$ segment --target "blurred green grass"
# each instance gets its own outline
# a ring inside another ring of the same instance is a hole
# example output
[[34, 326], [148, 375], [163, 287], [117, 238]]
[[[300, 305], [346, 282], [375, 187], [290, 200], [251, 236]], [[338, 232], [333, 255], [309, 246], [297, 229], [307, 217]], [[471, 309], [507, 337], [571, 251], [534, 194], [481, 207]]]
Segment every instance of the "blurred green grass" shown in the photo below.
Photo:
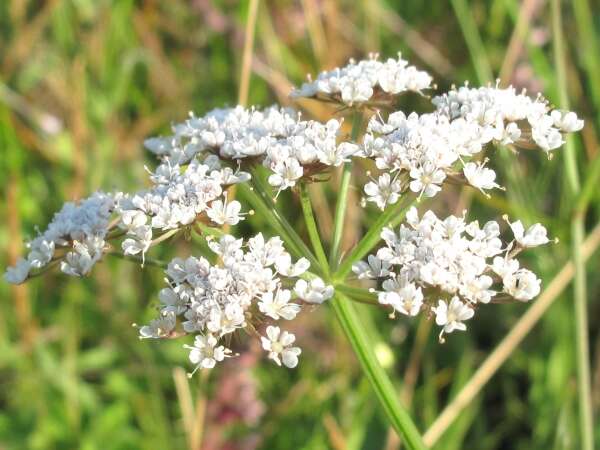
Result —
[[[80, 197], [96, 189], [135, 190], [145, 183], [144, 163], [153, 164], [140, 145], [146, 136], [167, 130], [171, 120], [236, 102], [247, 4], [226, 1], [7, 0], [0, 3], [0, 159], [2, 268], [19, 254], [22, 240], [35, 235], [35, 225], [44, 226], [64, 201]], [[180, 341], [152, 343], [139, 341], [132, 323], [149, 319], [163, 278], [159, 270], [148, 266], [142, 271], [126, 262], [107, 259], [83, 282], [54, 274], [13, 289], [0, 282], [0, 449], [126, 449], [189, 448], [172, 371], [176, 366], [189, 367]], [[392, 57], [397, 51], [434, 75], [441, 90], [469, 78], [474, 83], [502, 73], [505, 81], [544, 92], [554, 104], [560, 101], [552, 50], [550, 8], [545, 2], [503, 0], [421, 3], [366, 0], [361, 2], [304, 0], [260, 2], [249, 99], [252, 104], [288, 103], [287, 88], [312, 73], [373, 51]], [[260, 361], [260, 349], [250, 348], [247, 357], [236, 359], [211, 373], [208, 381], [196, 376], [191, 383], [194, 396], [207, 399], [203, 448], [322, 449], [393, 449], [386, 423], [331, 312], [324, 308], [306, 315], [294, 326], [305, 351], [298, 371], [286, 371]], [[573, 294], [569, 288], [437, 444], [435, 449], [579, 449]], [[402, 395], [412, 398], [411, 408], [418, 426], [424, 431], [526, 309], [527, 305], [496, 305], [483, 309], [466, 334], [454, 335], [441, 347], [426, 327], [405, 320], [389, 321], [383, 314], [363, 308], [371, 334], [395, 355], [389, 369]], [[505, 211], [530, 223], [542, 220], [561, 243], [531, 253], [527, 265], [539, 273], [546, 286], [569, 258], [570, 225], [574, 199], [569, 195], [560, 150], [552, 161], [527, 151], [510, 158], [499, 150], [493, 161], [508, 192], [491, 202], [476, 194], [450, 191], [433, 206], [444, 213], [471, 204], [469, 217], [498, 218]], [[600, 79], [597, 74], [600, 9], [597, 3], [580, 0], [562, 5], [571, 108], [586, 119], [586, 126], [574, 143], [583, 186], [588, 186], [589, 204], [584, 220], [588, 231], [599, 221], [600, 201], [597, 134], [600, 123]], [[588, 288], [594, 408], [597, 414], [600, 402], [600, 306], [599, 255], [588, 260]], [[350, 208], [346, 249], [371, 219], [358, 208]], [[160, 258], [191, 252], [187, 242], [177, 242], [152, 254]], [[297, 206], [291, 196], [280, 202], [301, 230]], [[315, 104], [301, 103], [307, 113], [323, 119], [327, 111]], [[257, 215], [241, 227], [243, 232], [267, 227]], [[311, 194], [324, 203], [334, 193], [318, 187]], [[326, 229], [331, 213], [320, 207], [318, 221]], [[406, 100], [404, 108], [423, 107], [417, 100]]]

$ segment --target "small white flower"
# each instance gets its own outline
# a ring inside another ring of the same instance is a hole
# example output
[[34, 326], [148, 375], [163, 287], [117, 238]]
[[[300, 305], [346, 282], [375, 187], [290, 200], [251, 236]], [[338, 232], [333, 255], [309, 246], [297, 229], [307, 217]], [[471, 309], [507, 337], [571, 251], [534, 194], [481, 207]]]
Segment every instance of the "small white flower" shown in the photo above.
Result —
[[152, 320], [149, 325], [142, 326], [139, 330], [140, 335], [140, 339], [155, 339], [167, 337], [175, 327], [176, 323], [175, 314], [171, 311], [160, 314], [159, 318]]
[[259, 309], [262, 313], [276, 320], [283, 318], [287, 320], [293, 320], [301, 309], [300, 305], [290, 303], [291, 297], [291, 291], [284, 289], [279, 289], [275, 294], [268, 292], [263, 295], [258, 303]]
[[413, 317], [417, 315], [420, 311], [423, 303], [423, 294], [421, 288], [416, 287], [413, 283], [409, 283], [399, 289], [387, 292], [380, 293], [378, 298], [380, 304], [393, 306], [392, 307], [397, 311], [405, 315]]
[[456, 296], [454, 296], [451, 300], [449, 304], [442, 300], [439, 300], [437, 307], [432, 308], [432, 310], [436, 316], [436, 323], [443, 327], [442, 333], [450, 333], [456, 330], [466, 330], [466, 326], [463, 322], [472, 318], [474, 314], [474, 310]]
[[303, 176], [303, 169], [297, 159], [290, 158], [271, 167], [274, 173], [268, 177], [268, 181], [270, 185], [279, 188], [280, 191], [295, 186], [297, 180]]
[[427, 163], [422, 166], [413, 168], [410, 171], [410, 177], [414, 180], [409, 183], [410, 190], [416, 193], [419, 193], [420, 196], [431, 197], [435, 196], [441, 189], [440, 184], [446, 179], [446, 174], [441, 170], [437, 168], [431, 163]]
[[192, 363], [196, 365], [196, 369], [194, 371], [200, 368], [205, 369], [214, 368], [217, 362], [220, 362], [231, 355], [231, 350], [221, 345], [217, 346], [217, 340], [212, 334], [208, 334], [205, 336], [199, 335], [195, 338], [193, 346], [184, 345], [184, 347], [190, 350], [189, 358]]
[[122, 243], [122, 250], [125, 255], [135, 255], [139, 253], [145, 254], [151, 245], [152, 241], [152, 228], [148, 226], [144, 225], [130, 230], [129, 235], [132, 237], [125, 239]]
[[539, 295], [541, 288], [541, 280], [537, 278], [534, 273], [526, 269], [520, 269], [514, 273], [506, 275], [503, 279], [504, 291], [516, 299], [522, 301], [528, 301]]
[[522, 247], [528, 248], [535, 247], [548, 243], [547, 231], [545, 227], [539, 223], [534, 224], [525, 231], [524, 227], [520, 220], [518, 220], [510, 224], [511, 229], [518, 244]]
[[287, 277], [297, 277], [301, 275], [307, 271], [310, 266], [310, 262], [305, 258], [300, 258], [296, 263], [292, 263], [291, 256], [287, 253], [280, 255], [275, 262], [275, 266], [278, 272], [283, 275]]
[[399, 200], [401, 189], [401, 185], [399, 181], [391, 178], [390, 174], [385, 173], [378, 178], [377, 182], [370, 182], [365, 185], [364, 190], [367, 195], [367, 201], [374, 202], [383, 211], [388, 204], [394, 204]]
[[129, 229], [136, 229], [145, 225], [146, 225], [148, 218], [144, 212], [140, 210], [134, 209], [132, 210], [126, 210], [122, 212], [121, 219], [121, 223], [124, 228]]
[[364, 261], [360, 261], [352, 265], [352, 271], [357, 275], [358, 279], [371, 279], [389, 276], [391, 264], [388, 260], [383, 260], [374, 255], [368, 255], [367, 262]]
[[27, 258], [32, 268], [41, 268], [48, 264], [52, 259], [55, 249], [55, 245], [54, 241], [48, 241], [43, 239], [34, 241], [30, 248], [30, 252]]
[[240, 213], [241, 209], [241, 205], [238, 201], [234, 201], [227, 203], [227, 201], [215, 200], [206, 211], [209, 218], [215, 223], [221, 225], [236, 225], [242, 218]]
[[188, 300], [178, 294], [174, 289], [170, 288], [163, 288], [159, 293], [159, 299], [164, 306], [163, 311], [165, 312], [172, 311], [175, 315], [179, 315], [184, 313], [187, 309]]
[[279, 327], [273, 326], [268, 326], [266, 330], [267, 337], [261, 337], [263, 349], [269, 352], [269, 358], [273, 360], [277, 365], [281, 366], [282, 362], [287, 368], [293, 368], [297, 366], [298, 362], [298, 357], [301, 353], [301, 349], [298, 347], [292, 347], [292, 345], [295, 341], [295, 336], [287, 331], [281, 331]]
[[347, 77], [342, 78], [341, 84], [341, 97], [343, 101], [349, 105], [368, 101], [373, 94], [373, 88], [369, 80], [362, 78], [355, 78], [347, 76]]
[[238, 304], [233, 302], [225, 305], [224, 309], [217, 307], [213, 307], [210, 311], [209, 316], [209, 320], [206, 325], [208, 330], [221, 336], [234, 332], [237, 328], [241, 328], [246, 326], [244, 311], [242, 307]]
[[482, 275], [478, 277], [474, 276], [465, 278], [460, 288], [460, 294], [464, 297], [472, 302], [489, 303], [491, 299], [495, 294], [495, 291], [488, 289], [492, 286], [493, 282], [492, 278], [486, 275]]
[[496, 256], [493, 260], [492, 269], [499, 277], [503, 278], [507, 276], [515, 273], [519, 268], [519, 263], [516, 259], [512, 259], [499, 256]]
[[313, 278], [308, 282], [301, 279], [296, 282], [294, 289], [294, 291], [299, 298], [309, 303], [320, 304], [333, 296], [334, 292], [333, 286], [325, 285], [324, 281], [320, 278]]
[[496, 174], [493, 170], [487, 168], [481, 163], [468, 162], [463, 168], [463, 172], [470, 185], [482, 191], [482, 192], [486, 189], [500, 188], [500, 186], [495, 182]]
[[574, 112], [554, 110], [550, 114], [553, 121], [554, 126], [558, 128], [563, 132], [574, 132], [578, 131], [582, 129], [584, 125], [584, 121], [579, 119]]

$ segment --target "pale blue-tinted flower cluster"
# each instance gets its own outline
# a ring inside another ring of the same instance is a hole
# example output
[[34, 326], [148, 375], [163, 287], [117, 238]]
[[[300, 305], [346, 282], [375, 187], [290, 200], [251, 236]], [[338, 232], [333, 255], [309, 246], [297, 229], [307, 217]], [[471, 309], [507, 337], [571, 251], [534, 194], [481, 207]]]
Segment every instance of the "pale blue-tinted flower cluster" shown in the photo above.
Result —
[[115, 201], [113, 196], [101, 192], [97, 192], [78, 203], [69, 202], [56, 214], [46, 230], [26, 245], [29, 251], [26, 258], [19, 259], [14, 267], [8, 267], [5, 276], [6, 281], [15, 284], [19, 284], [25, 281], [32, 270], [38, 270], [42, 269], [55, 261], [60, 261], [60, 268], [66, 274], [74, 276], [88, 275], [95, 263], [99, 261], [105, 249], [105, 239], [108, 231], [109, 221], [114, 209]]

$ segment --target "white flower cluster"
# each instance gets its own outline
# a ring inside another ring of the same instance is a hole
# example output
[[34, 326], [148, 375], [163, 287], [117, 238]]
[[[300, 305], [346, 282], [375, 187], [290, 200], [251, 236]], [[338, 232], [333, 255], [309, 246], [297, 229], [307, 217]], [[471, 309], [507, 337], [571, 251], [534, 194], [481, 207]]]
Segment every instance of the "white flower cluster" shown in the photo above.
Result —
[[188, 165], [182, 166], [167, 161], [160, 165], [150, 177], [153, 184], [152, 188], [138, 193], [132, 196], [123, 196], [119, 202], [118, 209], [121, 219], [119, 226], [127, 231], [128, 238], [122, 242], [123, 253], [127, 255], [145, 254], [152, 242], [153, 229], [165, 231], [191, 224], [201, 217], [218, 225], [235, 225], [242, 219], [241, 204], [236, 201], [227, 202], [226, 188], [234, 184], [246, 181], [250, 178], [250, 174], [240, 171], [234, 172], [228, 167], [222, 168], [219, 159], [212, 154], [201, 163], [195, 158]]
[[[456, 167], [457, 163], [482, 151], [485, 142], [485, 138], [479, 125], [461, 118], [451, 120], [443, 114], [433, 113], [419, 115], [412, 112], [408, 117], [402, 112], [394, 112], [385, 121], [379, 116], [373, 116], [368, 125], [360, 156], [373, 159], [378, 169], [384, 171], [377, 179], [366, 184], [364, 188], [368, 201], [375, 202], [380, 209], [384, 209], [387, 205], [396, 203], [407, 187], [420, 196], [433, 197], [441, 190], [441, 185], [448, 176], [454, 176], [459, 173]], [[465, 163], [464, 168], [465, 176], [470, 184], [480, 189], [490, 189], [498, 186], [495, 182], [495, 173], [480, 163]]]
[[341, 103], [351, 106], [357, 103], [364, 103], [386, 95], [396, 95], [407, 91], [420, 92], [431, 87], [432, 78], [426, 71], [420, 71], [399, 56], [397, 60], [391, 58], [384, 62], [378, 61], [378, 55], [374, 54], [367, 60], [362, 60], [357, 63], [352, 60], [344, 67], [320, 73], [314, 82], [310, 79], [299, 88], [290, 93], [293, 98], [305, 97], [309, 98], [314, 97]]
[[397, 233], [388, 227], [383, 230], [381, 236], [386, 245], [378, 250], [376, 255], [370, 255], [367, 262], [362, 261], [354, 265], [353, 271], [360, 278], [383, 279], [382, 290], [378, 292], [378, 300], [380, 304], [389, 306], [396, 312], [414, 317], [422, 311], [435, 313], [437, 324], [443, 327], [442, 334], [467, 329], [463, 322], [473, 316], [475, 307], [482, 303], [488, 303], [500, 293], [521, 301], [529, 301], [540, 293], [540, 281], [533, 272], [520, 267], [516, 255], [523, 249], [542, 245], [549, 242], [545, 228], [538, 223], [525, 231], [520, 221], [510, 224], [515, 239], [504, 247], [500, 237], [500, 228], [497, 222], [491, 221], [480, 227], [477, 221], [466, 223], [464, 217], [450, 216], [441, 221], [433, 212], [427, 211], [420, 220], [416, 208], [409, 209], [406, 219], [407, 225], [401, 225]]
[[505, 144], [528, 145], [532, 141], [546, 152], [558, 148], [564, 143], [563, 134], [581, 130], [584, 124], [574, 112], [565, 112], [551, 109], [548, 104], [539, 94], [534, 100], [524, 93], [518, 94], [512, 86], [505, 89], [490, 86], [473, 88], [467, 85], [452, 90], [441, 96], [435, 97], [432, 101], [439, 111], [445, 114], [452, 119], [462, 117], [481, 126], [483, 134], [487, 137], [486, 141], [496, 140]]
[[[545, 150], [555, 148], [563, 143], [562, 133], [580, 130], [584, 123], [573, 113], [554, 111], [547, 115], [548, 106], [539, 99], [533, 100], [524, 95], [516, 95], [513, 89], [484, 88], [470, 89], [465, 87], [433, 99], [438, 108], [436, 112], [419, 115], [412, 112], [408, 117], [402, 112], [393, 112], [385, 121], [378, 114], [370, 120], [361, 151], [356, 156], [374, 159], [377, 167], [384, 172], [365, 185], [366, 200], [377, 204], [380, 209], [397, 202], [403, 192], [409, 189], [420, 196], [433, 197], [439, 192], [444, 181], [449, 177], [465, 182], [482, 191], [500, 187], [496, 181], [496, 172], [486, 166], [487, 160], [474, 161], [469, 160], [486, 149], [485, 145], [491, 142], [506, 144], [531, 145], [531, 140]], [[527, 132], [522, 124], [525, 118], [531, 129]]]
[[19, 259], [14, 267], [9, 267], [4, 276], [7, 283], [20, 284], [26, 280], [32, 269], [39, 270], [54, 261], [60, 261], [61, 270], [68, 275], [81, 276], [88, 274], [93, 266], [102, 256], [105, 246], [105, 238], [108, 232], [109, 222], [114, 206], [114, 197], [101, 192], [97, 192], [89, 197], [77, 203], [69, 202], [64, 204], [61, 210], [55, 214], [46, 231], [27, 244], [29, 251], [27, 257]]
[[214, 110], [199, 118], [193, 115], [185, 122], [173, 126], [173, 136], [148, 139], [145, 144], [148, 149], [175, 165], [190, 161], [197, 155], [204, 152], [214, 153], [224, 160], [240, 161], [249, 159], [260, 162], [274, 173], [269, 178], [269, 183], [280, 190], [294, 186], [299, 179], [319, 173], [329, 166], [339, 166], [358, 151], [358, 146], [348, 143], [336, 144], [341, 124], [335, 118], [324, 124], [314, 121], [302, 121], [299, 114], [293, 110], [274, 106], [262, 110], [238, 106], [234, 108]]
[[[333, 296], [333, 287], [327, 285], [317, 277], [308, 282], [298, 278], [308, 270], [309, 262], [304, 257], [294, 263], [277, 236], [267, 240], [259, 233], [244, 245], [242, 239], [236, 239], [230, 235], [225, 235], [217, 241], [209, 240], [208, 245], [221, 261], [219, 265], [211, 265], [204, 257], [175, 258], [167, 268], [169, 287], [162, 290], [159, 295], [161, 303], [160, 316], [148, 325], [140, 328], [140, 337], [145, 338], [169, 337], [173, 332], [180, 317], [184, 332], [197, 334], [193, 346], [187, 346], [190, 350], [190, 360], [198, 368], [212, 368], [218, 362], [231, 355], [232, 351], [221, 344], [223, 337], [243, 328], [251, 334], [256, 334], [255, 327], [266, 321], [293, 320], [301, 309], [301, 305], [293, 300], [309, 303], [319, 304]], [[271, 325], [266, 328], [266, 337], [262, 337], [263, 348], [269, 352], [269, 357], [279, 365], [283, 364], [291, 368], [297, 365], [300, 348], [292, 346], [295, 339], [293, 335]]]

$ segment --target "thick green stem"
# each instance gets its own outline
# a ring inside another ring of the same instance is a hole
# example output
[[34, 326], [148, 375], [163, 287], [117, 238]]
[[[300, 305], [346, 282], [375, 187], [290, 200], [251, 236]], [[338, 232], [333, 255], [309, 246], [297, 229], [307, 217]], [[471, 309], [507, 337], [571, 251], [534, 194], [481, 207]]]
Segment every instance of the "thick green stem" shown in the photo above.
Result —
[[[339, 263], [339, 255], [344, 226], [344, 222], [347, 205], [347, 197], [352, 171], [352, 162], [348, 162], [344, 164], [339, 192], [336, 205], [334, 224], [334, 231], [332, 241], [329, 263], [333, 272]], [[362, 123], [362, 113], [359, 111], [354, 111], [353, 118], [351, 136], [351, 140], [355, 142], [358, 138]]]
[[411, 450], [422, 450], [426, 449], [419, 432], [405, 408], [400, 404], [396, 390], [386, 373], [377, 360], [373, 350], [373, 345], [359, 320], [358, 315], [351, 301], [338, 291], [332, 301], [335, 312], [356, 354], [363, 369], [377, 396], [390, 423], [399, 435], [403, 438], [407, 448]]
[[[575, 318], [576, 350], [579, 406], [579, 423], [581, 438], [580, 448], [584, 450], [593, 450], [593, 418], [590, 369], [586, 281], [586, 270], [585, 263], [582, 253], [582, 246], [585, 233], [583, 213], [575, 209], [571, 225], [571, 250], [575, 269], [574, 284], [574, 306]], [[560, 99], [560, 105], [564, 110], [569, 108], [566, 73], [566, 58], [562, 30], [562, 21], [560, 5], [560, 0], [552, 0], [553, 45], [555, 61], [557, 68], [557, 83]], [[566, 146], [563, 157], [571, 199], [576, 207], [581, 189], [575, 147], [573, 138], [569, 136], [566, 140]]]
[[318, 260], [324, 272], [328, 273], [328, 261], [322, 244], [312, 208], [311, 202], [306, 184], [302, 182], [299, 187], [301, 204], [305, 222], [310, 240]]

